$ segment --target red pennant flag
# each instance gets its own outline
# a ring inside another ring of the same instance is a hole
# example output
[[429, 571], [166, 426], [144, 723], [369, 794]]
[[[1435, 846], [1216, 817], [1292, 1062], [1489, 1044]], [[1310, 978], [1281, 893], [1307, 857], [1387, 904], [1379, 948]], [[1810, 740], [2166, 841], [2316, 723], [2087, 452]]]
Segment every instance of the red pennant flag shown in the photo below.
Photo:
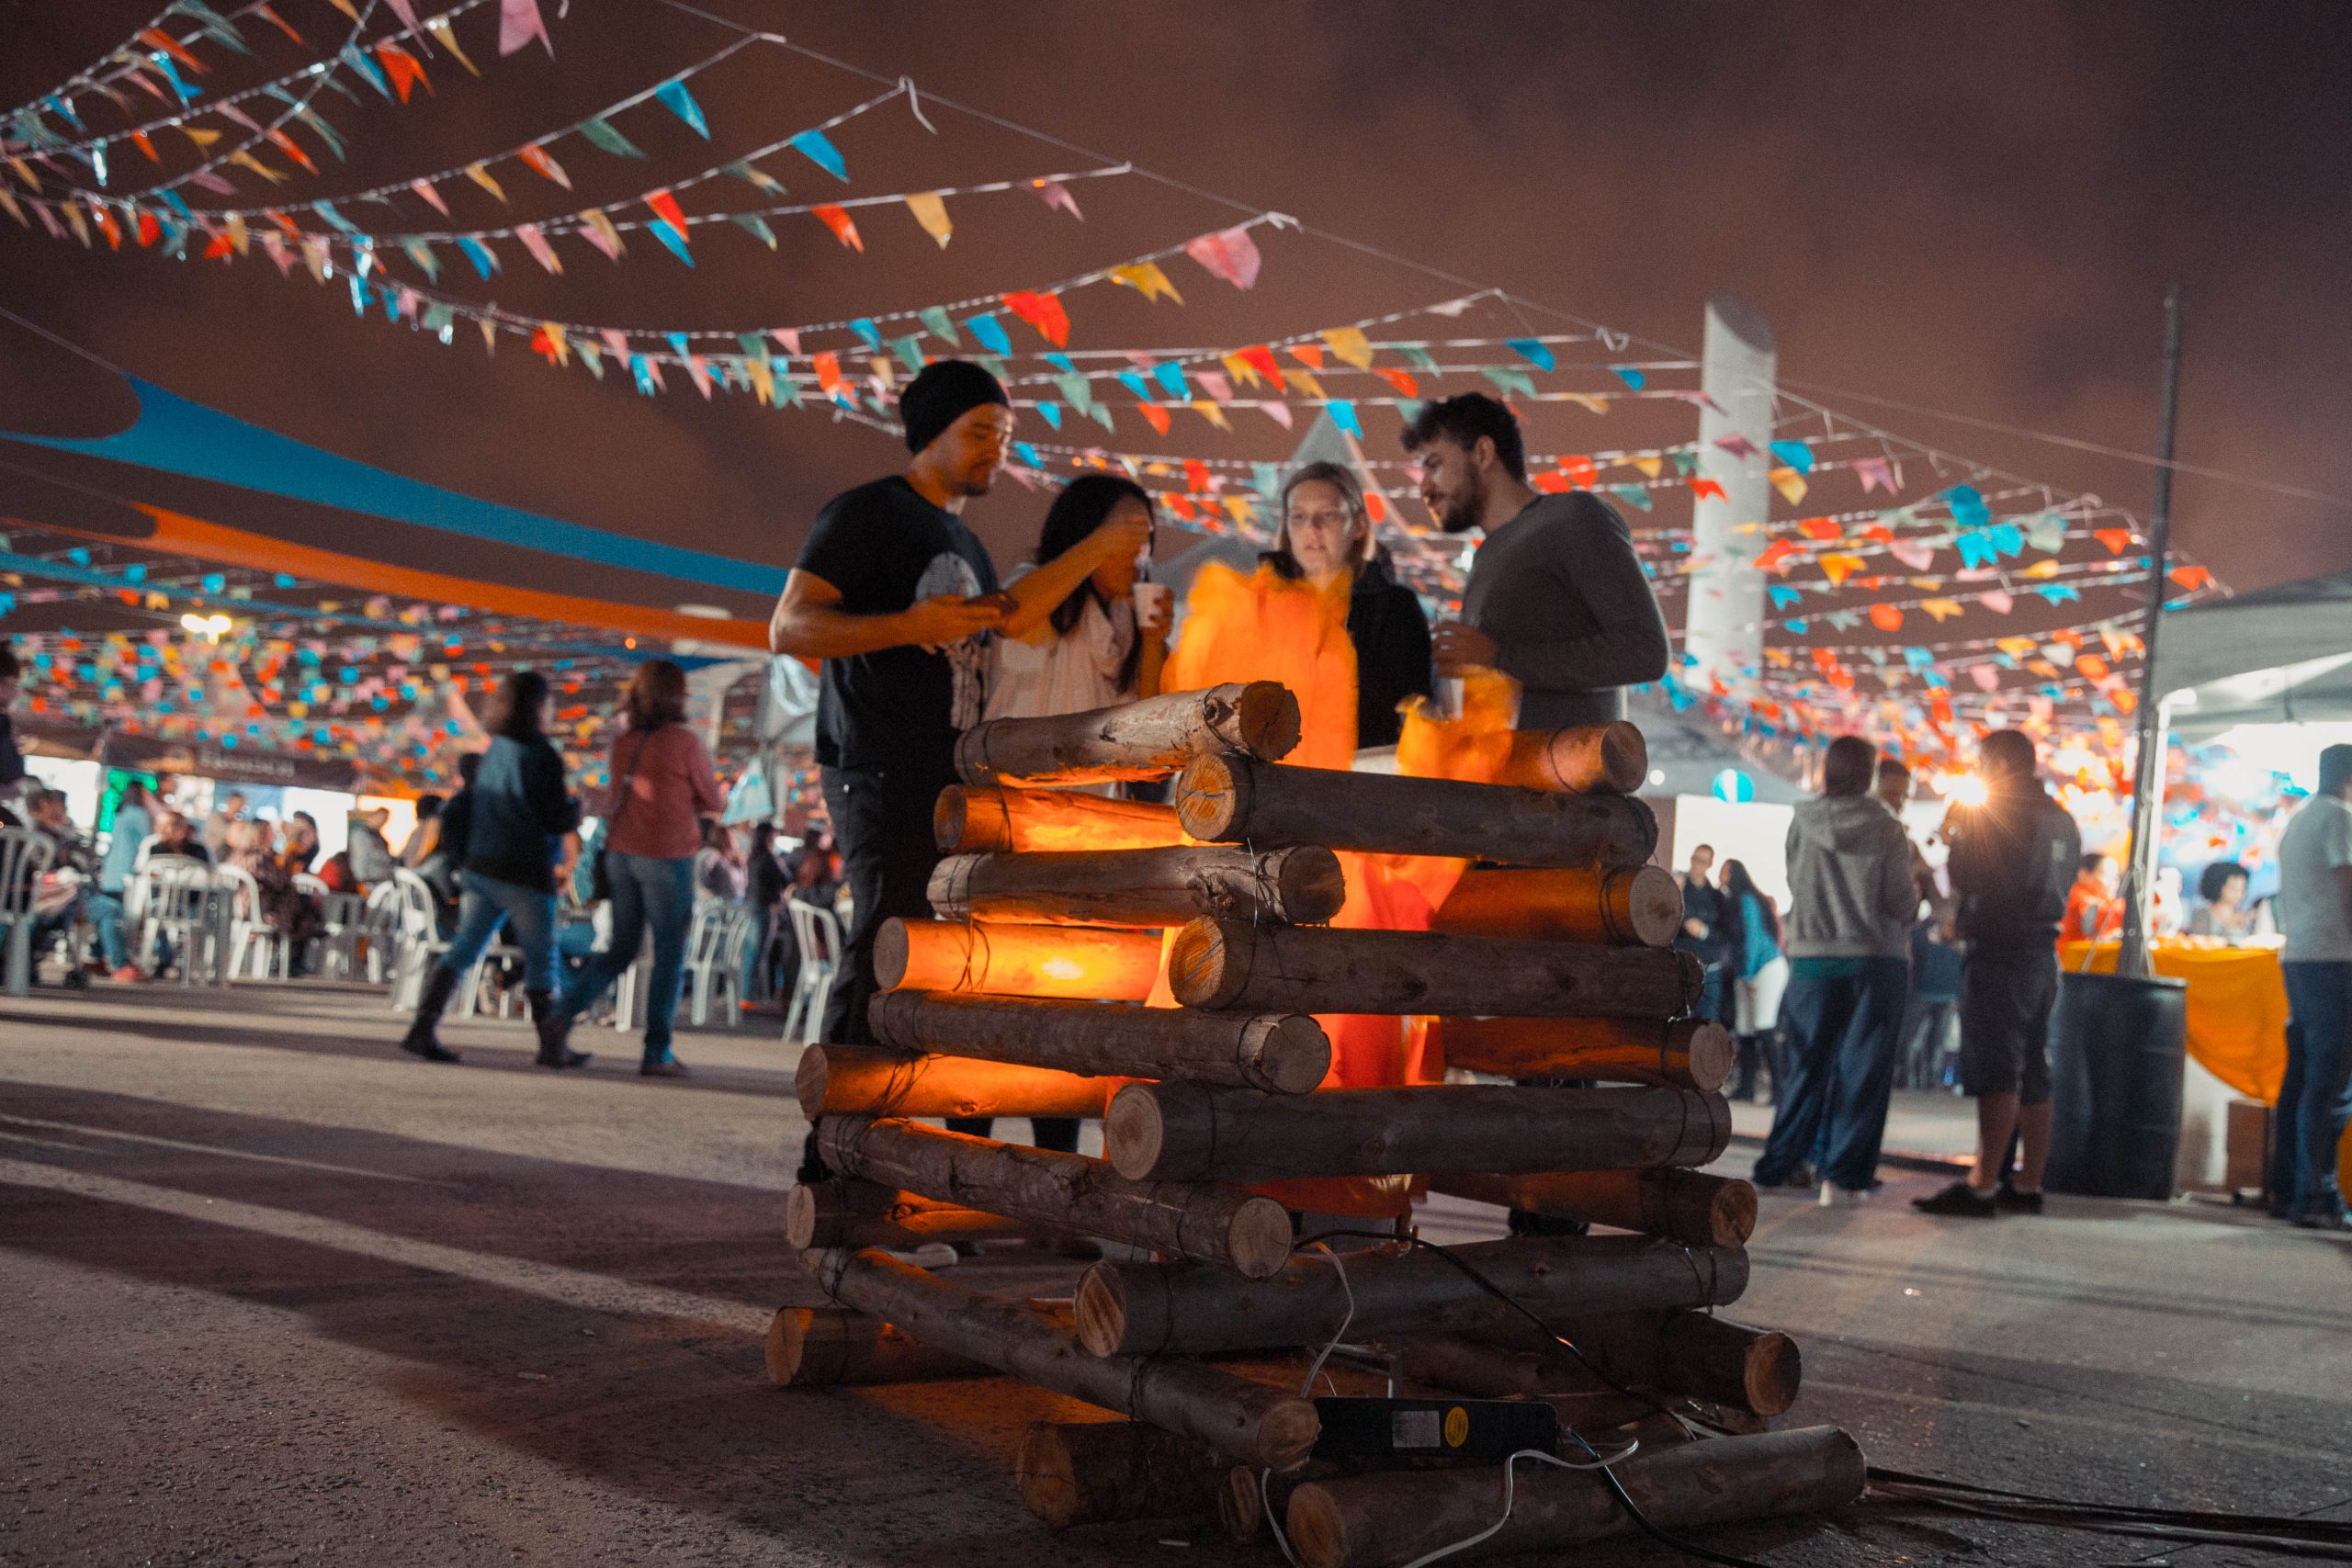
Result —
[[1385, 496], [1377, 490], [1367, 490], [1364, 494], [1364, 502], [1369, 520], [1376, 525], [1385, 522], [1387, 514], [1387, 507]]
[[523, 147], [517, 155], [527, 166], [549, 180], [568, 190], [571, 188], [571, 183], [564, 171], [541, 146], [533, 144]]
[[1137, 405], [1139, 412], [1155, 431], [1164, 436], [1169, 434], [1171, 423], [1170, 413], [1164, 407], [1153, 402], [1144, 402]]
[[91, 208], [95, 220], [108, 242], [111, 249], [119, 251], [122, 237], [122, 231], [117, 220], [105, 206], [93, 201]]
[[317, 166], [308, 154], [283, 130], [273, 128], [266, 132], [269, 141], [282, 152], [313, 175], [318, 174]]
[[136, 146], [153, 162], [161, 164], [160, 156], [145, 131], [132, 131], [130, 138]]
[[253, 6], [252, 10], [277, 27], [300, 46], [304, 43], [301, 35], [282, 18], [268, 3], [261, 3]]
[[1823, 541], [1835, 541], [1842, 536], [1842, 528], [1830, 517], [1814, 517], [1801, 520], [1797, 525], [1800, 531], [1811, 538]]
[[1576, 488], [1572, 480], [1563, 472], [1554, 470], [1535, 474], [1529, 481], [1532, 488], [1542, 492], [1551, 494], [1566, 494]]
[[1186, 459], [1183, 466], [1188, 489], [1193, 491], [1206, 491], [1209, 488], [1210, 475], [1207, 467], [1197, 459]]
[[[1019, 290], [1004, 294], [1001, 297], [1005, 306], [1057, 348], [1065, 347], [1069, 339], [1069, 321], [1057, 294]], [[1162, 434], [1166, 433], [1164, 412], [1159, 425]]]
[[822, 220], [842, 244], [863, 254], [862, 240], [851, 216], [845, 209], [836, 204], [824, 204], [811, 208], [812, 213]]
[[434, 90], [420, 63], [413, 56], [395, 43], [385, 41], [375, 46], [374, 51], [384, 65], [401, 103], [408, 102], [413, 85], [423, 84], [430, 95]]
[[1755, 564], [1759, 570], [1774, 570], [1785, 573], [1791, 558], [1798, 554], [1798, 547], [1788, 539], [1773, 541], [1758, 557]]
[[1257, 344], [1238, 350], [1237, 356], [1267, 379], [1277, 390], [1284, 388], [1286, 384], [1277, 365], [1270, 345]]
[[1415, 378], [1403, 369], [1392, 367], [1376, 367], [1374, 373], [1388, 382], [1402, 396], [1409, 399], [1418, 397], [1418, 383]]
[[160, 224], [152, 213], [142, 209], [138, 211], [136, 217], [136, 233], [138, 243], [143, 247], [151, 245], [160, 235]]
[[1564, 457], [1559, 464], [1560, 470], [1568, 477], [1574, 485], [1579, 488], [1589, 488], [1597, 477], [1597, 468], [1590, 457], [1578, 455]]
[[205, 73], [208, 68], [161, 28], [151, 28], [137, 35], [141, 40], [168, 54], [196, 73]]
[[1720, 482], [1709, 479], [1693, 479], [1689, 482], [1695, 499], [1706, 499], [1710, 497], [1727, 502], [1727, 495]]
[[2117, 528], [2097, 530], [2093, 536], [2109, 549], [2110, 555], [2120, 555], [2132, 544], [2132, 536], [2131, 530]]
[[2192, 592], [2211, 582], [2211, 572], [2199, 564], [2174, 567], [2167, 575], [2182, 588]]
[[1316, 344], [1303, 344], [1290, 345], [1286, 350], [1290, 355], [1311, 370], [1319, 372], [1326, 367], [1322, 345]]
[[1880, 629], [1892, 632], [1900, 628], [1904, 621], [1904, 613], [1899, 607], [1886, 604], [1878, 604], [1871, 606], [1869, 613], [1872, 624]]
[[686, 228], [683, 212], [669, 189], [661, 189], [648, 194], [644, 198], [647, 205], [682, 238], [685, 237]]

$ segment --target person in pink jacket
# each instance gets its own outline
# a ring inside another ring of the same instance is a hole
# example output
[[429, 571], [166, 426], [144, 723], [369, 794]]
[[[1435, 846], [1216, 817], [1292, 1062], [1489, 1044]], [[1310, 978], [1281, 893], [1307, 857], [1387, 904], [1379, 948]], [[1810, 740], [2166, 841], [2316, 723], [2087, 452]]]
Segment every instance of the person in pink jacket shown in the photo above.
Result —
[[673, 1024], [682, 987], [684, 951], [695, 907], [695, 859], [703, 842], [703, 818], [719, 814], [725, 803], [707, 750], [684, 720], [687, 684], [681, 666], [665, 659], [641, 665], [623, 699], [627, 728], [614, 743], [609, 761], [609, 784], [599, 808], [605, 825], [603, 850], [611, 906], [611, 941], [567, 981], [557, 1016], [562, 1030], [596, 1003], [638, 955], [644, 934], [651, 931], [652, 954], [640, 1075], [684, 1078], [689, 1070], [672, 1052]]

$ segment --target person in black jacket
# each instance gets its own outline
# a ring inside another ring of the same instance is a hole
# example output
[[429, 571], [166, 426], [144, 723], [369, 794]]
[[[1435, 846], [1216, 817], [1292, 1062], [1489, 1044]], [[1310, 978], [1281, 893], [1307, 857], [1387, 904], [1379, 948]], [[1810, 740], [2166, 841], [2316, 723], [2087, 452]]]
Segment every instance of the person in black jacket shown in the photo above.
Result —
[[412, 1026], [401, 1043], [401, 1049], [434, 1062], [454, 1062], [459, 1058], [437, 1041], [436, 1023], [461, 978], [477, 963], [503, 921], [524, 957], [526, 998], [540, 1041], [537, 1064], [551, 1067], [579, 1066], [589, 1056], [566, 1047], [553, 1020], [555, 896], [554, 868], [562, 839], [580, 825], [580, 803], [565, 791], [563, 761], [544, 735], [553, 705], [548, 681], [534, 671], [519, 671], [508, 677], [485, 712], [486, 727], [493, 737], [471, 784], [458, 931], [430, 972]]
[[1402, 731], [1398, 705], [1408, 696], [1429, 694], [1432, 689], [1430, 632], [1419, 597], [1396, 580], [1389, 553], [1376, 539], [1359, 483], [1351, 469], [1333, 462], [1314, 462], [1290, 474], [1281, 494], [1282, 519], [1273, 548], [1262, 558], [1283, 576], [1325, 585], [1345, 576], [1350, 581], [1347, 629], [1357, 658], [1358, 748], [1394, 746]]

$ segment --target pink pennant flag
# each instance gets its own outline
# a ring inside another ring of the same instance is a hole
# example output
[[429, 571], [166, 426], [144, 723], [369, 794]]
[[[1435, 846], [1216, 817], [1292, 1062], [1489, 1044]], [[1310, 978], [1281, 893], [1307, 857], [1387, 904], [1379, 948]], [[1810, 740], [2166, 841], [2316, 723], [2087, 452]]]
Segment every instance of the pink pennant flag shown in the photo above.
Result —
[[707, 401], [713, 395], [712, 384], [707, 362], [702, 355], [685, 355], [685, 367], [694, 385]]
[[1981, 690], [1988, 693], [1996, 690], [2000, 683], [1999, 671], [1992, 664], [1979, 664], [1971, 667], [1970, 675], [1973, 682]]
[[413, 0], [387, 0], [388, 5], [397, 17], [406, 30], [413, 33], [419, 30], [420, 23], [414, 10]]
[[1286, 402], [1279, 400], [1261, 400], [1257, 405], [1262, 412], [1286, 430], [1294, 429], [1293, 412]]
[[1223, 371], [1194, 369], [1191, 375], [1217, 403], [1230, 403], [1233, 400], [1233, 389], [1229, 379]]
[[562, 271], [562, 266], [540, 228], [535, 224], [522, 224], [515, 227], [514, 233], [536, 261], [550, 273], [560, 275]]
[[1719, 448], [1737, 457], [1745, 458], [1761, 456], [1758, 448], [1743, 435], [1735, 433], [1719, 438], [1713, 443]]
[[605, 347], [616, 361], [625, 366], [632, 356], [626, 335], [616, 329], [603, 329], [600, 335]]
[[786, 352], [788, 356], [798, 357], [802, 352], [799, 331], [796, 328], [771, 329], [770, 334]]
[[224, 100], [212, 106], [212, 111], [232, 120], [257, 136], [264, 134], [263, 128], [232, 102]]
[[1060, 181], [1048, 179], [1033, 181], [1031, 185], [1048, 208], [1065, 209], [1075, 219], [1083, 220], [1082, 213], [1071, 194]]
[[1935, 551], [1932, 546], [1921, 542], [1898, 540], [1888, 546], [1889, 554], [1914, 571], [1926, 570], [1932, 562]]
[[226, 195], [236, 195], [236, 187], [232, 183], [214, 171], [208, 169], [198, 169], [187, 176], [188, 182], [214, 194]]
[[553, 51], [537, 0], [501, 0], [501, 22], [497, 50], [502, 57], [516, 51], [536, 36], [551, 57]]
[[423, 177], [410, 181], [410, 188], [424, 201], [446, 218], [449, 216], [448, 210], [432, 182]]
[[1855, 460], [1854, 471], [1859, 479], [1864, 494], [1869, 494], [1882, 487], [1890, 494], [1895, 493], [1899, 487], [1894, 477], [1890, 459], [1883, 457], [1865, 457]]
[[1978, 602], [1996, 614], [2005, 615], [2010, 613], [2014, 603], [2012, 595], [2006, 591], [1988, 590], [1977, 594]]
[[1247, 227], [1238, 227], [1197, 237], [1186, 244], [1185, 253], [1205, 270], [1244, 290], [1252, 287], [1258, 276], [1262, 258]]

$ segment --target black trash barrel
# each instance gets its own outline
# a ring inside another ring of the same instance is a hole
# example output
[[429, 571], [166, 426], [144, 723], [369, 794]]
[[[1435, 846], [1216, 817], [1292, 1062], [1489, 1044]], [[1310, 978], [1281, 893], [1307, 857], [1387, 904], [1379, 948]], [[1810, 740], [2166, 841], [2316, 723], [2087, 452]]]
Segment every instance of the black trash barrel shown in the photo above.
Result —
[[2106, 1197], [2169, 1200], [2173, 1195], [2181, 1121], [2186, 1030], [2186, 982], [2169, 978], [2139, 979], [2070, 972], [2062, 978], [2051, 1026], [2053, 1125], [2045, 1183], [2053, 1191]]

